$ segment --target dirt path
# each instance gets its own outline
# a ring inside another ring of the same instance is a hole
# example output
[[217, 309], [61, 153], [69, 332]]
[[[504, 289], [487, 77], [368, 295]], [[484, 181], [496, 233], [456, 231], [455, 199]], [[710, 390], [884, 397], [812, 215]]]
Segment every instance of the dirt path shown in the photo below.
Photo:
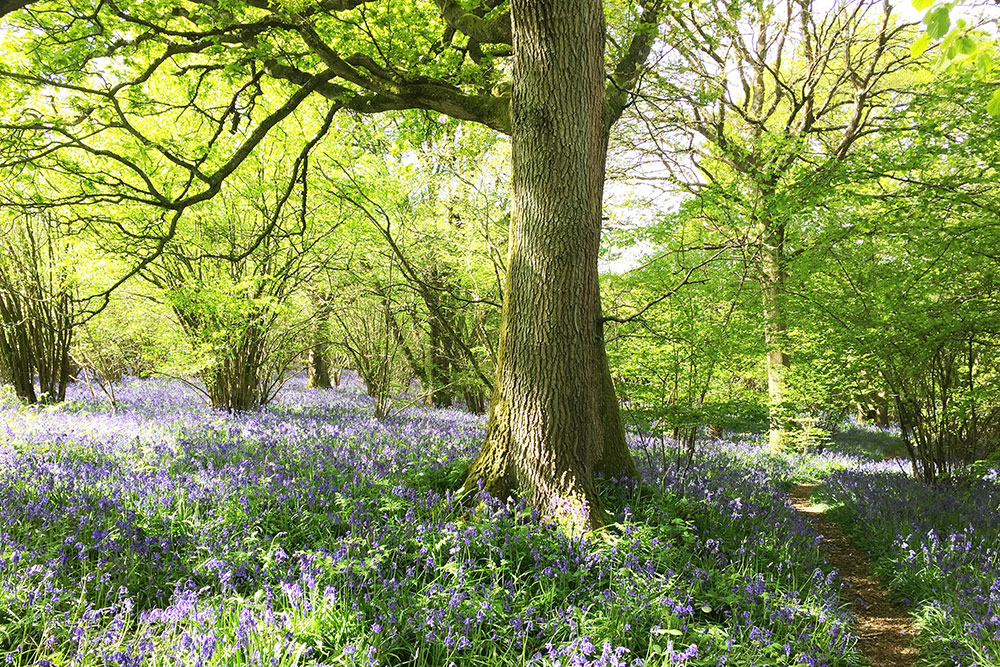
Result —
[[906, 613], [891, 604], [887, 592], [873, 575], [866, 556], [850, 545], [839, 526], [824, 516], [822, 510], [810, 502], [809, 496], [818, 483], [797, 485], [789, 493], [793, 507], [801, 514], [809, 518], [818, 532], [823, 535], [827, 556], [848, 586], [849, 595], [853, 597], [853, 611], [856, 630], [861, 637], [860, 648], [873, 667], [910, 667], [915, 664], [918, 653], [912, 641], [915, 630], [912, 620]]

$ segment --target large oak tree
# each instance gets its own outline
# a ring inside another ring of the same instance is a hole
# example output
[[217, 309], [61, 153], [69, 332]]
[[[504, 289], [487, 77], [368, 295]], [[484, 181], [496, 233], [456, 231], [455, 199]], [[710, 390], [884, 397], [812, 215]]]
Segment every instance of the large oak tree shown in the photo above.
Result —
[[[69, 206], [81, 212], [81, 224], [104, 225], [122, 236], [137, 273], [162, 253], [188, 212], [211, 198], [277, 124], [342, 111], [365, 113], [420, 109], [480, 123], [512, 136], [514, 205], [495, 388], [486, 443], [470, 470], [467, 489], [481, 485], [495, 494], [521, 492], [542, 512], [557, 511], [582, 527], [601, 524], [594, 473], [636, 474], [625, 440], [604, 349], [597, 275], [604, 170], [609, 128], [627, 106], [652, 45], [660, 12], [658, 0], [621, 7], [610, 40], [600, 0], [561, 0], [459, 3], [452, 0], [410, 3], [339, 0], [158, 1], [78, 0], [71, 4], [22, 0], [0, 4], [0, 15], [21, 45], [6, 51], [0, 68], [0, 93], [9, 108], [0, 125], [0, 163], [6, 168], [34, 168], [52, 186], [47, 194], [20, 202], [27, 207]], [[123, 212], [99, 216], [85, 215], [97, 205]]]

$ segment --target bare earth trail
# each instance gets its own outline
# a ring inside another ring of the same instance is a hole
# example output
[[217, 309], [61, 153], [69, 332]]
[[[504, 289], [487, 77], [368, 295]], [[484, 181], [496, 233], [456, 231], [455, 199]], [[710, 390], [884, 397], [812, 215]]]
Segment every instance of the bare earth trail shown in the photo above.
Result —
[[866, 557], [851, 545], [839, 526], [824, 516], [822, 509], [812, 504], [808, 498], [818, 484], [797, 484], [789, 493], [792, 505], [798, 512], [809, 519], [815, 528], [824, 538], [825, 551], [829, 559], [848, 586], [847, 590], [853, 598], [852, 606], [856, 630], [861, 637], [860, 648], [873, 667], [913, 667], [919, 654], [912, 642], [915, 630], [911, 617], [891, 603], [887, 592], [873, 575]]

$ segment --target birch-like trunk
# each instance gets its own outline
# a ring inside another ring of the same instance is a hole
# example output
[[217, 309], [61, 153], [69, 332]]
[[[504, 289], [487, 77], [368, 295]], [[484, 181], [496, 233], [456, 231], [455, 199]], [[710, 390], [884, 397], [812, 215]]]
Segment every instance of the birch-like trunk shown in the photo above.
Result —
[[790, 361], [787, 349], [787, 317], [784, 306], [785, 270], [785, 226], [783, 222], [767, 221], [764, 226], [764, 237], [761, 249], [761, 273], [768, 390], [769, 423], [768, 446], [774, 452], [786, 447], [789, 435], [787, 398], [787, 377]]

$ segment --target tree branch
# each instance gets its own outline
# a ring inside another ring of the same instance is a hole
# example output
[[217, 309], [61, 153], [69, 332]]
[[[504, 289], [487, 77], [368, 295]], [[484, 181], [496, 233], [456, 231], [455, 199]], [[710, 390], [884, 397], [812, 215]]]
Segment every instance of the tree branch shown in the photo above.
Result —
[[644, 65], [649, 55], [657, 34], [662, 5], [662, 0], [649, 0], [640, 3], [642, 14], [635, 28], [628, 46], [612, 72], [606, 85], [604, 99], [604, 119], [606, 128], [610, 128], [620, 117], [631, 100], [631, 95], [640, 80]]
[[0, 0], [0, 18], [8, 14], [23, 8], [36, 1], [37, 0]]
[[456, 0], [435, 0], [442, 18], [452, 28], [461, 32], [479, 44], [497, 44], [512, 45], [512, 38], [510, 14], [506, 12], [493, 19], [486, 19], [466, 10]]

